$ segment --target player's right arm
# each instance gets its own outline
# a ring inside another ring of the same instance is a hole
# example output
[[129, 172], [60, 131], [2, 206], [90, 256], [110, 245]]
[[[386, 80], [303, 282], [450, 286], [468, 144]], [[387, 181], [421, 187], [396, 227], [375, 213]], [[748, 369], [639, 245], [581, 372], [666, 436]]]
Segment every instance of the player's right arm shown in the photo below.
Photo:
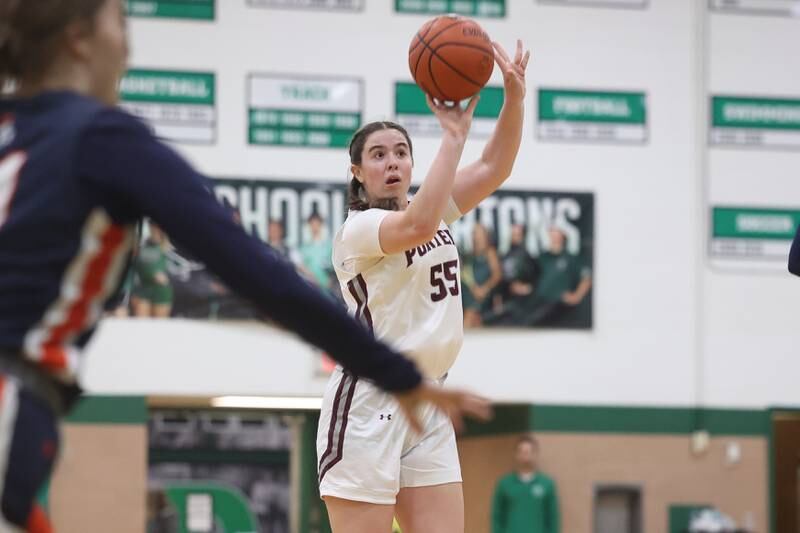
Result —
[[788, 260], [788, 268], [791, 273], [800, 276], [800, 226], [799, 224], [796, 234], [792, 243]]
[[405, 210], [390, 213], [383, 220], [380, 226], [380, 244], [384, 253], [388, 255], [404, 251], [430, 241], [439, 227], [450, 201], [453, 185], [478, 98], [477, 96], [471, 99], [467, 108], [463, 110], [458, 106], [447, 106], [442, 103], [435, 103], [427, 96], [427, 103], [439, 121], [443, 131], [441, 144], [425, 180]]

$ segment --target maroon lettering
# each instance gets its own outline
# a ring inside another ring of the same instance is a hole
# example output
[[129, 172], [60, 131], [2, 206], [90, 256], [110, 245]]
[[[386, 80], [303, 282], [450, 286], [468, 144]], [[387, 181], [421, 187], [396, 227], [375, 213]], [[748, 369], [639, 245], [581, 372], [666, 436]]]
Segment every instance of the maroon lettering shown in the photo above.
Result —
[[407, 267], [408, 267], [412, 264], [413, 260], [413, 256], [415, 255], [416, 251], [413, 247], [412, 249], [408, 250], [405, 251], [405, 253], [407, 261]]

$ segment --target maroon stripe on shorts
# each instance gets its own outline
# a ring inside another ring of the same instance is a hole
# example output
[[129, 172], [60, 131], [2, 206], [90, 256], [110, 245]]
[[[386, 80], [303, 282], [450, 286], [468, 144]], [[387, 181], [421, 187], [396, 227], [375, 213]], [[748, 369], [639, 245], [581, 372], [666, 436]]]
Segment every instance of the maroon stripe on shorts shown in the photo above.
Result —
[[337, 449], [335, 458], [329, 462], [321, 472], [319, 478], [320, 482], [322, 481], [326, 473], [343, 458], [343, 449], [345, 434], [351, 406], [358, 379], [357, 377], [353, 375], [350, 387], [349, 386], [342, 416], [342, 424], [339, 436]]
[[333, 445], [333, 439], [336, 422], [336, 415], [341, 397], [345, 379], [345, 375], [343, 373], [336, 393], [334, 399], [329, 426], [327, 447], [324, 453], [320, 459], [318, 469], [322, 467], [323, 462], [328, 456], [331, 453]]

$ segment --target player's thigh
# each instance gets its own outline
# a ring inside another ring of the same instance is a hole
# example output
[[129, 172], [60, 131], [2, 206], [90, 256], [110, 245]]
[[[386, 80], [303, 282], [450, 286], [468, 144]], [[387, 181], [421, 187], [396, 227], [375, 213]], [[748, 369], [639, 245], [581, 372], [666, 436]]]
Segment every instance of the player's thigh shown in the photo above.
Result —
[[390, 533], [394, 515], [394, 505], [375, 504], [344, 499], [326, 495], [324, 499], [333, 533]]
[[396, 513], [401, 529], [404, 533], [464, 533], [464, 507], [462, 487], [462, 482], [431, 486], [401, 488], [397, 496]]

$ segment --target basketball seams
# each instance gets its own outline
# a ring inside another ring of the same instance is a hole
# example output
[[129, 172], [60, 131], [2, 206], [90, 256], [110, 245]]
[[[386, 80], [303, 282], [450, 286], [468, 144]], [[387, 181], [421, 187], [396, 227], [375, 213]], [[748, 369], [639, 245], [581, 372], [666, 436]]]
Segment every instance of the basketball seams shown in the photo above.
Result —
[[[434, 56], [437, 58], [454, 72], [460, 76], [465, 80], [477, 86], [482, 87], [482, 84], [475, 81], [448, 62], [445, 58], [440, 55], [433, 49], [429, 48], [431, 55], [431, 59], [429, 60], [429, 73], [435, 85], [435, 79], [433, 79], [433, 74], [430, 68], [430, 64]], [[463, 43], [446, 43], [439, 46], [439, 48], [446, 46], [462, 46], [477, 49], [486, 52], [483, 48]], [[487, 52], [486, 56], [490, 56]], [[492, 61], [494, 57], [492, 53]]]
[[[427, 30], [424, 36], [420, 36], [417, 32], [418, 42], [410, 49], [409, 53], [412, 53], [416, 46], [421, 43], [428, 51], [432, 50], [431, 45], [427, 42], [424, 39], [436, 24], [434, 21]], [[432, 43], [438, 36], [452, 28], [467, 21], [466, 19], [460, 19], [444, 28], [431, 37], [430, 42]], [[420, 61], [425, 50], [423, 50], [418, 57], [411, 76], [416, 79], [416, 74]]]
[[416, 35], [419, 39], [419, 42], [415, 43], [409, 51], [409, 53], [413, 51], [420, 42], [427, 45], [435, 40], [439, 36], [446, 31], [456, 26], [470, 21], [467, 19], [459, 19], [451, 24], [445, 27], [432, 36], [429, 42], [425, 42], [424, 39], [436, 25], [435, 21], [430, 25], [425, 34], [426, 35], [420, 36], [418, 32]]
[[434, 85], [440, 96], [435, 97], [439, 99], [444, 99], [444, 94], [436, 81], [435, 77], [433, 76], [432, 67], [432, 60], [435, 55], [431, 49], [428, 46], [427, 48], [429, 52], [428, 66], [428, 70], [429, 78]]
[[416, 49], [420, 42], [424, 40], [436, 24], [435, 25], [435, 20], [430, 23], [425, 31], [424, 35], [420, 35], [419, 31], [416, 34], [418, 41], [412, 45], [410, 49], [409, 48], [409, 53], [412, 53]]

